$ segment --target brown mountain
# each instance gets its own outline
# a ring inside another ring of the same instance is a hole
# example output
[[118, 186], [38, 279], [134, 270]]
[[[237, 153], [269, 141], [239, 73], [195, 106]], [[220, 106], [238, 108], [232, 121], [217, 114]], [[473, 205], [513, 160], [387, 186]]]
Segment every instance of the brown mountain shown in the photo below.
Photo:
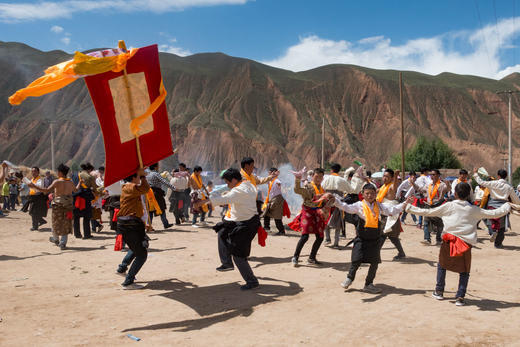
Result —
[[[288, 162], [297, 167], [318, 165], [321, 153], [321, 122], [325, 119], [325, 160], [350, 165], [355, 158], [373, 166], [383, 163], [400, 148], [399, 96], [398, 71], [376, 70], [350, 65], [330, 65], [299, 73], [273, 68], [250, 60], [232, 57], [217, 53], [198, 54], [184, 58], [162, 52], [160, 56], [163, 78], [168, 94], [166, 99], [174, 145], [179, 156], [166, 160], [169, 167], [178, 159], [192, 165], [200, 164], [206, 169], [220, 169], [233, 165], [244, 156], [253, 156], [261, 168]], [[67, 53], [60, 51], [43, 52], [19, 43], [0, 42], [0, 158], [27, 165], [50, 166], [50, 121], [54, 121], [56, 162], [80, 162], [87, 160], [99, 165], [104, 161], [103, 140], [91, 100], [83, 81], [78, 81], [55, 93], [38, 98], [29, 98], [21, 106], [11, 107], [7, 101], [8, 96], [40, 76], [46, 67], [71, 58]], [[485, 78], [445, 73], [435, 76], [412, 72], [403, 72], [406, 146], [411, 147], [420, 135], [439, 137], [451, 146], [465, 166], [483, 165], [492, 170], [502, 166], [507, 148], [507, 96], [495, 94], [499, 90], [517, 90], [520, 83], [520, 74], [513, 74], [499, 81]], [[515, 149], [520, 133], [517, 115], [520, 97], [513, 94], [513, 136]], [[514, 153], [514, 167], [520, 165], [520, 151]]]

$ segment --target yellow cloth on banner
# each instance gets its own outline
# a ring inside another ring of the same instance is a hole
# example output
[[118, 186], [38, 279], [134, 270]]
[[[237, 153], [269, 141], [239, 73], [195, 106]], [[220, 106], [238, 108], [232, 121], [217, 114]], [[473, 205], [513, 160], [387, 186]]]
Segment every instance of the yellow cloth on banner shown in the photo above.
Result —
[[146, 195], [146, 198], [148, 206], [148, 211], [150, 212], [155, 211], [155, 213], [159, 215], [162, 214], [162, 211], [159, 206], [157, 202], [154, 194], [152, 189], [150, 188]]
[[[32, 179], [31, 182], [34, 184], [38, 183], [36, 182], [42, 177], [38, 176], [37, 177]], [[36, 190], [32, 188], [31, 188], [29, 193], [30, 195], [34, 195], [36, 194]]]
[[256, 187], [257, 185], [255, 177], [252, 175], [247, 174], [244, 169], [241, 169], [240, 174], [241, 172], [241, 175], [254, 185]]
[[271, 189], [273, 185], [274, 181], [270, 181], [272, 182], [269, 182], [267, 196], [262, 206], [262, 210], [265, 210], [267, 207], [269, 201], [269, 197]]
[[119, 72], [125, 68], [127, 61], [139, 50], [136, 48], [115, 56], [103, 57], [94, 57], [76, 51], [73, 59], [68, 61], [63, 62], [50, 67], [45, 70], [45, 75], [35, 80], [26, 87], [19, 90], [9, 97], [9, 103], [13, 105], [20, 105], [26, 98], [31, 96], [36, 97], [50, 93], [60, 89], [73, 82], [78, 78], [90, 75], [93, 75], [110, 71]]
[[[200, 176], [195, 175], [195, 173], [192, 173], [191, 177], [196, 184], [198, 188], [198, 189], [202, 189], [203, 186], [202, 179]], [[202, 207], [203, 212], [208, 212], [208, 207], [205, 203]], [[203, 192], [202, 194], [202, 198], [205, 199], [206, 197], [206, 196]]]
[[[437, 195], [438, 189], [440, 185], [440, 180], [433, 186], [433, 184], [430, 184], [428, 190], [428, 194], [429, 200], [427, 201], [431, 204], [432, 203], [435, 196]], [[432, 188], [433, 187], [433, 191]]]
[[164, 101], [167, 94], [161, 79], [160, 88], [160, 93], [158, 97], [157, 97], [143, 114], [133, 119], [130, 124], [130, 128], [132, 132], [135, 136], [139, 133], [141, 125], [145, 122], [147, 118], [151, 116]]
[[363, 212], [365, 216], [365, 227], [368, 228], [378, 228], [379, 214], [379, 207], [377, 202], [378, 201], [374, 202], [374, 211], [372, 211], [364, 199], [363, 204]]
[[387, 183], [380, 188], [376, 198], [377, 202], [381, 203], [386, 196], [390, 187], [392, 186], [392, 183]]

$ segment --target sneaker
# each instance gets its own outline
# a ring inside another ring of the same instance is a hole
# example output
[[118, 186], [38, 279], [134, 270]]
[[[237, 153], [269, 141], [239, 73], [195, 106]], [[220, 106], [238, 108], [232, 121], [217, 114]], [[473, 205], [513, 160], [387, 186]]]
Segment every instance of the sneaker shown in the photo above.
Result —
[[284, 236], [287, 234], [284, 232], [277, 232], [277, 233], [272, 236]]
[[174, 225], [170, 223], [166, 225], [164, 225], [164, 229], [167, 229], [173, 226]]
[[455, 302], [456, 306], [463, 306], [465, 305], [465, 301], [464, 298], [460, 297], [458, 297]]
[[123, 272], [123, 270], [118, 268], [116, 271], [116, 274], [121, 276], [126, 277], [126, 268]]
[[226, 265], [222, 265], [218, 267], [217, 266], [216, 270], [222, 272], [230, 271], [234, 270], [234, 266]]
[[293, 257], [292, 256], [291, 262], [294, 267], [297, 267], [299, 262], [298, 259], [299, 258]]
[[444, 299], [443, 294], [442, 292], [438, 292], [436, 289], [432, 294], [432, 297], [436, 299], [437, 300], [442, 300]]
[[103, 225], [99, 225], [97, 232], [98, 232], [98, 233], [102, 231], [104, 227]]
[[60, 244], [59, 246], [61, 250], [66, 250], [66, 245], [64, 244]]
[[123, 290], [136, 290], [144, 288], [144, 286], [133, 282], [132, 283], [125, 285], [126, 284], [122, 284]]
[[321, 261], [320, 263], [317, 259], [313, 258], [308, 258], [307, 261], [308, 264], [319, 265], [321, 265]]
[[331, 244], [331, 240], [325, 240], [325, 245], [327, 245]]
[[353, 282], [352, 279], [351, 279], [347, 277], [340, 285], [345, 289], [348, 289], [349, 287], [352, 283]]
[[192, 224], [191, 227], [195, 228], [199, 228], [199, 225], [195, 224]]
[[429, 240], [423, 240], [422, 239], [421, 244], [429, 246], [431, 245], [431, 241]]
[[246, 284], [241, 286], [240, 289], [241, 290], [243, 291], [248, 290], [255, 289], [259, 287], [259, 283], [248, 283]]
[[49, 236], [49, 242], [53, 243], [57, 246], [59, 245], [59, 241], [55, 239], [51, 236], [50, 238]]
[[38, 231], [38, 228], [30, 228], [31, 231]]
[[378, 288], [372, 284], [367, 284], [369, 285], [365, 285], [365, 287], [363, 289], [364, 291], [369, 293], [376, 294], [380, 293], [383, 291], [379, 288]]
[[204, 227], [208, 225], [209, 224], [205, 221], [203, 221], [199, 223], [201, 227], [202, 226]]
[[493, 232], [491, 235], [489, 240], [491, 241], [489, 242], [494, 242], [497, 236], [497, 232]]
[[402, 259], [406, 258], [406, 255], [404, 254], [399, 254], [393, 257], [393, 261], [401, 260]]

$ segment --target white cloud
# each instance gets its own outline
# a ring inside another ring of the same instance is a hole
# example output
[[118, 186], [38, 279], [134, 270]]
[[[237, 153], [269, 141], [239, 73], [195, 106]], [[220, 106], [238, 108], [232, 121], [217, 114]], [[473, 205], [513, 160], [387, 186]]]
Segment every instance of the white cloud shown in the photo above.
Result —
[[[174, 54], [180, 56], [186, 56], [194, 54], [190, 51], [182, 48], [167, 44], [163, 44], [159, 46], [159, 51]], [[169, 41], [171, 42], [175, 42], [177, 40], [173, 39]]]
[[223, 5], [238, 5], [245, 4], [248, 0], [126, 0], [69, 0], [63, 1], [26, 2], [24, 3], [4, 2], [0, 3], [0, 21], [7, 22], [17, 22], [31, 20], [45, 20], [59, 18], [70, 18], [74, 13], [91, 11], [108, 10], [126, 12], [153, 12], [157, 13], [173, 11], [180, 11], [186, 8]]
[[50, 30], [51, 30], [51, 32], [58, 34], [63, 32], [64, 30], [64, 28], [60, 26], [55, 25], [53, 26], [52, 26]]
[[288, 48], [282, 56], [264, 63], [269, 65], [294, 71], [302, 71], [333, 63], [360, 65], [371, 68], [380, 69], [412, 70], [434, 75], [444, 72], [451, 72], [459, 74], [477, 75], [492, 78], [501, 78], [514, 71], [520, 71], [520, 65], [509, 67], [501, 65], [501, 55], [507, 49], [513, 48], [513, 40], [520, 31], [520, 25], [513, 26], [514, 22], [519, 23], [520, 18], [509, 18], [475, 31], [462, 31], [446, 33], [430, 38], [419, 38], [408, 41], [401, 45], [393, 45], [390, 39], [383, 36], [368, 37], [354, 43], [343, 40], [335, 41], [322, 38], [314, 35], [300, 38], [298, 43]]
[[69, 45], [71, 41], [70, 37], [64, 37], [59, 40], [65, 44], [65, 45]]

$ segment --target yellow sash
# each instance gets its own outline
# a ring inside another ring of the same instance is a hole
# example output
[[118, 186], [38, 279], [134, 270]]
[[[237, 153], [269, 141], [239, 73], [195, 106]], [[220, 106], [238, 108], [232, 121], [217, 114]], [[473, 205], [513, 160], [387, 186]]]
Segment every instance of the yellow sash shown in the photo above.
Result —
[[331, 176], [339, 176], [339, 174], [337, 173], [331, 173]]
[[[37, 181], [41, 178], [39, 175], [37, 177], [32, 179], [31, 182], [36, 185]], [[31, 187], [29, 195], [30, 193], [30, 195], [34, 195], [36, 194], [36, 190], [32, 188]]]
[[269, 181], [267, 196], [262, 206], [262, 210], [265, 210], [267, 207], [269, 200], [270, 192], [274, 182], [274, 180], [270, 182]]
[[437, 195], [438, 189], [440, 185], [440, 179], [435, 185], [433, 188], [433, 191], [432, 188], [433, 184], [430, 184], [428, 189], [429, 201], [427, 201], [431, 204], [433, 202], [433, 198]]
[[491, 191], [487, 188], [484, 189], [484, 194], [482, 198], [480, 203], [480, 207], [483, 208], [485, 207], [489, 199], [490, 192]]
[[363, 212], [365, 216], [365, 227], [368, 228], [378, 228], [379, 216], [379, 207], [377, 202], [374, 202], [374, 211], [372, 211], [364, 199], [363, 204]]
[[149, 212], [154, 211], [159, 215], [163, 213], [162, 212], [157, 202], [154, 194], [152, 189], [150, 188], [146, 195], [146, 198]]
[[[225, 217], [229, 218], [230, 216], [231, 218], [231, 204], [228, 204], [228, 207]], [[234, 188], [239, 186], [243, 181], [240, 181]]]
[[[320, 184], [319, 188], [315, 183], [311, 181], [311, 184], [313, 187], [316, 195], [323, 194], [325, 193], [324, 189], [323, 189]], [[321, 207], [323, 203], [323, 201], [318, 204], [318, 207]]]
[[387, 183], [380, 188], [376, 198], [377, 202], [381, 203], [386, 196], [390, 187], [392, 186], [392, 183]]
[[[202, 179], [200, 176], [195, 175], [195, 173], [194, 172], [191, 176], [192, 179], [194, 180], [198, 187], [198, 189], [202, 189], [203, 186]], [[208, 207], [205, 203], [202, 207], [203, 212], [208, 212]], [[207, 198], [206, 197], [206, 196], [203, 192], [202, 195], [203, 199]]]
[[243, 168], [242, 170], [241, 168], [241, 175], [250, 182], [256, 187], [257, 186], [255, 177], [252, 175], [248, 175]]

